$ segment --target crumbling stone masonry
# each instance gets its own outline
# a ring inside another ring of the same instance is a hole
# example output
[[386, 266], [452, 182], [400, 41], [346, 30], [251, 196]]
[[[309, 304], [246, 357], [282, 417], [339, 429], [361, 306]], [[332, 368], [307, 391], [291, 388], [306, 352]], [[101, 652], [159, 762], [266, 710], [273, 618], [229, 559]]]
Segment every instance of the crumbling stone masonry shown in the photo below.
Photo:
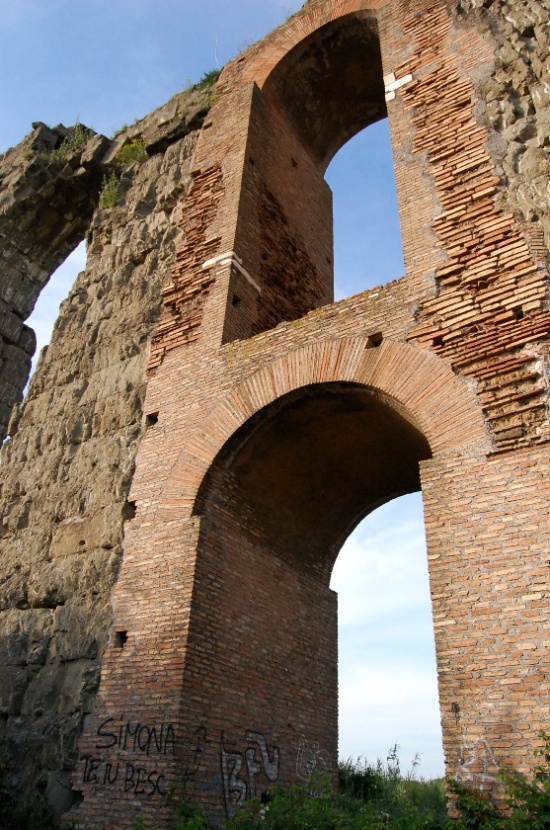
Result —
[[[56, 331], [11, 431], [2, 460], [2, 664], [2, 737], [16, 761], [20, 788], [41, 793], [84, 828], [130, 828], [139, 814], [167, 827], [178, 799], [200, 801], [218, 822], [271, 783], [307, 782], [314, 771], [334, 771], [337, 755], [336, 598], [328, 587], [332, 565], [345, 538], [362, 517], [390, 498], [419, 489], [423, 492], [444, 744], [448, 774], [490, 788], [503, 760], [526, 769], [550, 709], [548, 609], [549, 530], [548, 309], [550, 2], [543, 0], [309, 0], [300, 12], [225, 68], [212, 95], [208, 90], [174, 100], [110, 145], [105, 144], [86, 168], [87, 148], [67, 173], [47, 168], [54, 205], [64, 203], [64, 182], [82, 179], [86, 206], [97, 204], [97, 174], [114, 169], [119, 145], [141, 137], [148, 157], [123, 171], [116, 207], [98, 207], [89, 226], [88, 264], [62, 309]], [[387, 115], [390, 121], [406, 269], [401, 280], [333, 304], [331, 195], [322, 175], [333, 155], [354, 133]], [[15, 243], [17, 270], [32, 279], [41, 260], [29, 241]], [[30, 174], [23, 145], [2, 161], [17, 182]], [[64, 253], [83, 232], [63, 229]], [[17, 199], [4, 210], [9, 223]]]
[[[2, 742], [18, 769], [17, 785], [27, 797], [42, 792], [60, 813], [73, 803], [70, 777], [77, 760], [76, 741], [86, 714], [90, 712], [99, 679], [99, 666], [111, 625], [111, 591], [119, 570], [124, 523], [135, 513], [128, 496], [141, 434], [148, 342], [161, 310], [161, 289], [174, 263], [182, 198], [191, 183], [190, 166], [200, 124], [209, 107], [210, 89], [177, 96], [112, 142], [97, 135], [65, 158], [50, 154], [67, 132], [38, 126], [22, 144], [4, 156], [1, 228], [21, 229], [29, 213], [28, 237], [35, 233], [33, 262], [41, 262], [48, 274], [87, 233], [87, 265], [65, 301], [50, 345], [42, 354], [23, 406], [12, 415], [11, 438], [3, 445], [1, 491], [0, 665], [9, 669], [0, 672]], [[148, 158], [121, 170], [115, 162], [118, 150], [140, 137]], [[120, 178], [118, 203], [110, 209], [97, 207], [102, 182], [115, 172]], [[2, 363], [3, 376], [10, 374], [14, 398], [27, 382], [28, 365], [22, 360]], [[30, 291], [11, 312], [21, 330], [20, 308], [30, 312], [39, 288], [22, 278], [15, 285]], [[29, 241], [14, 244], [7, 233], [6, 249], [23, 271]], [[46, 188], [63, 225], [51, 231], [50, 213], [40, 202]], [[53, 238], [59, 235], [69, 240], [59, 253], [51, 254]], [[7, 344], [2, 355], [16, 348]]]

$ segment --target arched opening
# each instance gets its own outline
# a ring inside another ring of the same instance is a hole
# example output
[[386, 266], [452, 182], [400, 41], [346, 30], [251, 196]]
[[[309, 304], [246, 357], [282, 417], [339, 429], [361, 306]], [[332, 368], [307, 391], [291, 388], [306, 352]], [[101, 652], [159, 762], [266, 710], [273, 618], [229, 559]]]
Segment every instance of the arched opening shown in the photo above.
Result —
[[205, 495], [212, 488], [223, 493], [228, 487], [237, 499], [240, 510], [247, 509], [254, 528], [253, 533], [275, 534], [284, 541], [279, 553], [298, 567], [310, 570], [328, 582], [336, 556], [348, 535], [364, 516], [391, 499], [420, 489], [419, 461], [432, 455], [428, 443], [411, 414], [382, 393], [354, 383], [326, 383], [300, 388], [260, 411], [243, 426], [225, 446], [206, 479], [196, 500], [199, 513], [210, 504]]
[[53, 273], [37, 299], [36, 304], [26, 323], [35, 331], [37, 345], [32, 364], [31, 377], [36, 368], [41, 349], [49, 344], [54, 325], [59, 313], [59, 306], [67, 296], [79, 272], [84, 269], [86, 262], [86, 247], [83, 240]]
[[334, 257], [334, 291], [336, 301], [402, 277], [405, 272], [392, 151], [388, 119], [384, 118], [360, 132], [346, 143], [333, 158], [325, 175], [333, 195]]
[[335, 299], [340, 299], [402, 276], [404, 268], [391, 144], [384, 90], [383, 72], [377, 21], [366, 12], [348, 15], [319, 29], [291, 50], [271, 74], [265, 88], [268, 94], [275, 94], [283, 104], [289, 118], [310, 153], [322, 166], [333, 194], [334, 260]]
[[377, 20], [372, 14], [362, 11], [345, 15], [322, 26], [301, 40], [282, 57], [258, 88], [253, 89], [246, 159], [240, 197], [235, 249], [249, 273], [254, 275], [254, 286], [237, 267], [231, 277], [223, 338], [224, 342], [245, 338], [272, 328], [281, 322], [299, 319], [311, 311], [334, 301], [332, 195], [324, 175], [332, 158], [349, 139], [387, 116], [384, 82]]
[[[335, 560], [345, 539], [364, 516], [398, 496], [420, 490], [419, 463], [431, 457], [430, 447], [412, 414], [386, 395], [356, 383], [323, 383], [298, 389], [283, 396], [251, 417], [222, 448], [202, 483], [194, 511], [202, 518], [196, 569], [193, 638], [188, 644], [187, 669], [194, 682], [202, 673], [208, 689], [208, 713], [230, 711], [233, 734], [253, 728], [268, 735], [270, 742], [291, 756], [304, 741], [335, 767], [337, 755], [337, 690], [336, 599], [328, 584]], [[205, 652], [223, 663], [223, 680], [206, 675]], [[281, 773], [281, 782], [295, 780], [294, 771], [287, 766]], [[227, 715], [220, 714], [220, 729], [227, 730]]]
[[340, 299], [401, 277], [405, 271], [398, 212], [396, 189], [377, 20], [369, 12], [355, 12], [323, 26], [296, 45], [278, 64], [267, 79], [264, 90], [269, 97], [276, 98], [308, 152], [323, 170], [333, 195], [334, 259], [334, 296]]
[[282, 105], [288, 119], [312, 158], [325, 170], [335, 154], [348, 140], [370, 124], [374, 123], [387, 115], [380, 46], [377, 20], [367, 11], [345, 15], [321, 27], [299, 42], [274, 68], [263, 87], [266, 94]]
[[331, 587], [338, 595], [339, 713], [339, 755], [344, 759], [366, 756], [371, 764], [378, 758], [385, 759], [390, 748], [398, 744], [402, 771], [410, 771], [415, 757], [420, 762], [414, 773], [425, 778], [443, 777], [444, 770], [433, 624], [427, 566], [427, 557], [421, 492], [396, 498], [369, 514], [347, 539], [337, 558], [331, 580]]

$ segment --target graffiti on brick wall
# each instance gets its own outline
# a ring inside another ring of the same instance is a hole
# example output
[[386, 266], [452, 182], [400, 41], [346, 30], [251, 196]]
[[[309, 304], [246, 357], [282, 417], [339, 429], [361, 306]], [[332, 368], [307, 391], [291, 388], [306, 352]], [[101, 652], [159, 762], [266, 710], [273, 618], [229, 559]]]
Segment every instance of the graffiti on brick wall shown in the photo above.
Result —
[[303, 782], [306, 786], [309, 786], [313, 777], [329, 774], [331, 770], [331, 765], [327, 754], [320, 746], [319, 741], [308, 741], [303, 735], [299, 742], [296, 760], [296, 774], [299, 780]]
[[122, 750], [128, 750], [135, 753], [140, 752], [150, 756], [151, 751], [161, 755], [174, 754], [175, 746], [175, 733], [174, 726], [170, 723], [151, 726], [139, 722], [125, 721], [121, 717], [117, 723], [114, 718], [106, 718], [97, 729], [97, 735], [100, 739], [96, 744], [96, 749], [109, 749], [113, 747], [117, 747]]
[[[134, 720], [127, 720], [122, 716], [117, 719], [110, 717], [101, 722], [97, 729], [94, 754], [82, 754], [80, 760], [83, 767], [81, 783], [103, 788], [116, 786], [133, 795], [146, 797], [165, 796], [169, 793], [164, 764], [175, 755], [177, 742], [175, 726], [170, 722], [151, 725]], [[180, 780], [183, 791], [196, 774], [205, 750], [206, 738], [206, 728], [200, 725], [189, 742], [180, 742], [180, 749], [188, 753], [189, 761]], [[132, 760], [127, 760], [126, 754], [132, 754]]]
[[459, 752], [458, 766], [455, 778], [457, 782], [470, 784], [481, 790], [491, 790], [497, 781], [500, 765], [489, 744], [485, 738], [481, 738], [468, 742], [464, 734]]
[[127, 761], [114, 763], [87, 754], [80, 757], [84, 764], [83, 783], [94, 784], [104, 787], [109, 787], [116, 785], [123, 788], [124, 792], [131, 792], [135, 795], [140, 795], [145, 797], [164, 796], [168, 794], [165, 776], [161, 771]]
[[259, 732], [247, 729], [243, 743], [250, 745], [239, 747], [241, 751], [226, 748], [223, 732], [221, 738], [220, 753], [223, 793], [225, 808], [228, 818], [232, 818], [248, 798], [252, 798], [256, 795], [258, 778], [263, 774], [268, 782], [275, 783], [279, 777], [280, 753], [277, 747], [269, 748], [266, 738]]

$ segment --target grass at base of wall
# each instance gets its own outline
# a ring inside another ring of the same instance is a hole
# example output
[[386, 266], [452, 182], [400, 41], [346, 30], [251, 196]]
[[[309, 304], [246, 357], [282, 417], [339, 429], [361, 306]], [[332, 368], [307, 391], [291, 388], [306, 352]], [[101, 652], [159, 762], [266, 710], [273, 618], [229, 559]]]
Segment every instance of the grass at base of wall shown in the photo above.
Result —
[[[489, 793], [440, 779], [427, 781], [416, 777], [416, 762], [406, 774], [401, 773], [396, 747], [390, 750], [386, 762], [379, 761], [372, 765], [361, 759], [339, 763], [339, 789], [334, 789], [326, 778], [313, 776], [307, 787], [275, 788], [248, 802], [231, 818], [224, 823], [223, 830], [550, 830], [550, 737], [541, 732], [542, 748], [535, 751], [535, 767], [529, 780], [512, 768], [503, 769], [499, 777], [505, 793], [498, 804], [493, 803]], [[43, 802], [32, 805], [22, 804], [7, 784], [12, 773], [9, 765], [0, 759], [0, 830], [55, 830], [56, 826], [51, 814]], [[172, 830], [212, 830], [200, 808], [182, 804]], [[155, 830], [155, 825], [143, 817], [134, 823], [134, 830]], [[447, 815], [447, 799], [451, 794], [455, 816]]]

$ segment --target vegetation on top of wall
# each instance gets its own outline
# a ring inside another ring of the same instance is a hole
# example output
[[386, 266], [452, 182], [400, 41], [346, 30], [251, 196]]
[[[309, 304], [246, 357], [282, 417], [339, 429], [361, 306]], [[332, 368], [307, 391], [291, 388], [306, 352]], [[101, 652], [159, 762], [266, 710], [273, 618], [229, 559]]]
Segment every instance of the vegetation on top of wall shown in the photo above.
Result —
[[62, 142], [59, 147], [44, 155], [46, 156], [48, 161], [62, 161], [69, 157], [74, 152], [82, 148], [88, 141], [93, 134], [92, 130], [77, 122], [74, 126], [69, 128], [68, 134]]
[[197, 89], [205, 89], [215, 84], [220, 76], [222, 69], [214, 69], [204, 73], [200, 80], [195, 84], [194, 84], [192, 88]]
[[138, 136], [121, 147], [116, 154], [113, 160], [113, 164], [115, 168], [110, 174], [103, 177], [102, 185], [99, 196], [99, 206], [104, 209], [110, 209], [114, 208], [121, 198], [121, 186], [119, 177], [121, 172], [134, 163], [143, 163], [148, 157], [142, 138]]

